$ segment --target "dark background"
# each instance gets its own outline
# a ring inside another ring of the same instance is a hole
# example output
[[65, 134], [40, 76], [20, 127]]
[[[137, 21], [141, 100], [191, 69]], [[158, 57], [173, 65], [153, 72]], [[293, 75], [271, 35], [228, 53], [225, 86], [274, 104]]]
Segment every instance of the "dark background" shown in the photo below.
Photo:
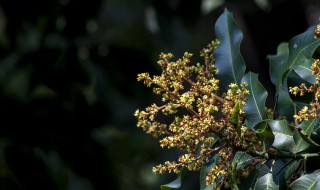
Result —
[[[178, 0], [94, 0], [88, 1], [70, 0], [22, 1], [0, 0], [0, 190], [36, 190], [96, 190], [105, 189], [118, 190], [159, 189], [159, 185], [169, 181], [175, 176], [167, 175], [153, 175], [150, 168], [166, 160], [177, 159], [175, 151], [162, 150], [155, 139], [147, 135], [137, 127], [133, 113], [136, 109], [145, 107], [156, 99], [149, 89], [136, 81], [136, 75], [142, 72], [159, 73], [156, 61], [160, 52], [173, 52], [178, 58], [185, 51], [195, 53], [194, 62], [199, 61], [198, 52], [214, 39], [214, 22], [226, 7], [234, 13], [235, 19], [244, 33], [245, 38], [242, 45], [242, 52], [247, 63], [247, 69], [260, 74], [260, 79], [271, 95], [274, 91], [274, 87], [269, 80], [267, 54], [276, 54], [276, 46], [283, 41], [287, 41], [320, 20], [320, 6], [318, 0], [251, 0], [196, 0], [192, 1]], [[198, 176], [190, 173], [182, 189], [198, 189]], [[268, 106], [272, 106], [273, 96], [269, 96]]]

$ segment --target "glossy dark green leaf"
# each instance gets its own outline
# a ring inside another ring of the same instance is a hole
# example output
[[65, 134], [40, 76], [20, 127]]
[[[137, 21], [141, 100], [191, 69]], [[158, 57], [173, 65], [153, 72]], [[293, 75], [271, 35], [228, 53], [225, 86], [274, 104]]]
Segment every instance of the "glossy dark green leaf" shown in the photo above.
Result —
[[254, 189], [257, 190], [278, 190], [279, 188], [278, 181], [276, 177], [271, 173], [268, 173], [258, 179], [255, 185]]
[[318, 119], [311, 119], [303, 121], [300, 125], [299, 123], [299, 127], [306, 133], [306, 135], [310, 136], [316, 126], [317, 122], [318, 124]]
[[248, 128], [252, 129], [255, 125], [261, 121], [266, 120], [267, 116], [265, 109], [265, 103], [268, 93], [258, 80], [258, 75], [251, 72], [249, 72], [243, 77], [242, 82], [246, 82], [248, 85], [249, 94], [247, 96], [247, 102], [243, 108], [246, 114], [245, 117], [248, 123]]
[[284, 72], [283, 73], [284, 74], [280, 74], [281, 73], [282, 73], [281, 67], [280, 69], [279, 67], [279, 72], [280, 75], [278, 77], [277, 83], [276, 86], [276, 94], [277, 96], [279, 92], [282, 88], [285, 91], [287, 91], [288, 87], [287, 86], [287, 81], [288, 77], [292, 71], [291, 69], [287, 70]]
[[289, 189], [294, 190], [319, 190], [320, 188], [320, 170], [315, 170], [313, 173], [304, 175], [299, 178], [292, 183], [289, 187]]
[[254, 127], [254, 129], [258, 136], [261, 140], [263, 143], [263, 153], [267, 152], [270, 147], [272, 146], [274, 139], [274, 135], [268, 123], [268, 121], [263, 121], [259, 123]]
[[316, 142], [312, 140], [311, 135], [315, 128], [318, 122], [318, 119], [310, 119], [302, 122], [299, 126], [300, 130], [295, 131], [294, 138], [296, 145], [294, 153], [296, 153], [302, 151], [306, 149], [311, 145], [319, 147], [320, 145], [316, 143]]
[[311, 70], [306, 70], [303, 72], [297, 71], [301, 69], [301, 66], [304, 66], [310, 63], [307, 62], [311, 62], [312, 56], [315, 51], [320, 44], [320, 39], [314, 39], [314, 33], [313, 33], [315, 26], [310, 28], [305, 32], [293, 38], [289, 43], [289, 55], [288, 59], [285, 64], [284, 67], [285, 70], [290, 69], [294, 69], [300, 77], [301, 77], [306, 80], [306, 79], [310, 77], [311, 73]]
[[286, 118], [291, 119], [293, 117], [294, 113], [294, 111], [295, 105], [290, 96], [288, 92], [288, 91], [283, 90], [281, 89], [278, 94], [277, 108], [276, 110], [278, 115], [288, 117]]
[[310, 145], [318, 147], [320, 147], [320, 144], [316, 142], [312, 139], [312, 136], [310, 136], [306, 135], [303, 131], [298, 131], [298, 132], [300, 136], [304, 141]]
[[298, 168], [300, 166], [301, 160], [294, 160], [288, 165], [287, 166], [285, 172], [285, 179], [286, 181], [289, 180]]
[[224, 92], [229, 88], [229, 83], [236, 83], [239, 85], [242, 78], [245, 72], [245, 63], [241, 54], [240, 49], [240, 45], [243, 38], [243, 34], [242, 33], [234, 22], [232, 14], [226, 10], [224, 12], [218, 19], [215, 26], [215, 33], [217, 38], [220, 42], [220, 44], [214, 53], [214, 55], [216, 62], [216, 66], [219, 72], [218, 77], [220, 80], [220, 84]]
[[276, 85], [279, 78], [282, 74], [281, 71], [281, 69], [285, 63], [288, 57], [289, 53], [288, 44], [287, 42], [280, 43], [277, 49], [277, 54], [275, 55], [269, 55], [268, 57], [270, 65], [269, 70], [270, 77], [273, 84]]
[[[312, 61], [312, 56], [315, 51], [320, 44], [320, 39], [314, 39], [313, 32], [315, 27], [311, 27], [305, 32], [291, 39], [288, 45], [289, 49], [289, 55], [287, 60], [280, 69], [280, 70], [279, 74], [284, 73], [281, 75], [284, 75], [286, 71], [290, 70], [292, 69], [296, 71], [299, 76], [305, 80], [310, 80], [312, 81], [311, 71], [306, 69], [308, 64]], [[285, 77], [282, 76], [282, 80], [285, 80]], [[277, 85], [277, 89], [282, 88]], [[280, 85], [282, 85], [283, 81], [282, 82]]]
[[173, 181], [167, 184], [163, 185], [161, 185], [161, 190], [171, 190], [176, 189], [181, 187], [182, 180], [183, 180], [188, 170], [185, 168], [183, 168], [176, 179]]
[[270, 167], [272, 167], [272, 171], [270, 171], [276, 178], [274, 179], [277, 179], [277, 185], [279, 185], [279, 189], [284, 189], [285, 185], [286, 186], [284, 182], [285, 168], [286, 166], [283, 160], [281, 159], [276, 159], [274, 165]]
[[297, 130], [295, 130], [293, 136], [296, 146], [295, 147], [293, 150], [293, 153], [297, 153], [305, 150], [311, 145], [303, 139], [300, 134]]
[[277, 148], [279, 150], [288, 151], [292, 152], [293, 151], [295, 147], [295, 143], [293, 137], [293, 133], [290, 129], [286, 121], [284, 120], [269, 120], [268, 123], [275, 137], [274, 138], [273, 146]]
[[299, 65], [297, 65], [294, 67], [294, 71], [302, 78], [310, 83], [315, 83], [316, 81], [316, 77], [313, 75], [312, 74], [311, 68], [313, 61], [312, 59], [308, 59], [303, 62], [299, 63]]

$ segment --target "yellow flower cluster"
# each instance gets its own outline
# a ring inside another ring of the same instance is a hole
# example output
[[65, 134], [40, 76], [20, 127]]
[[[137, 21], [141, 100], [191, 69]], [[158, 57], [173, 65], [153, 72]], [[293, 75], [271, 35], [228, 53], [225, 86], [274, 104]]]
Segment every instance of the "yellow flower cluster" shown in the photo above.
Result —
[[[219, 180], [224, 180], [229, 176], [231, 175], [232, 169], [232, 160], [229, 160], [233, 158], [232, 155], [232, 150], [229, 150], [232, 148], [224, 148], [226, 149], [222, 149], [219, 153], [219, 159], [218, 164], [213, 166], [211, 170], [208, 173], [206, 179], [206, 183], [209, 184], [214, 184], [217, 179], [222, 178]], [[222, 179], [223, 178], [225, 179]]]
[[[161, 174], [167, 172], [179, 173], [180, 169], [184, 167], [194, 171], [198, 170], [208, 162], [213, 155], [219, 155], [220, 162], [207, 174], [207, 184], [215, 183], [218, 176], [222, 175], [225, 181], [231, 174], [231, 164], [236, 151], [245, 149], [248, 150], [257, 150], [261, 145], [254, 132], [245, 127], [243, 119], [245, 114], [243, 108], [246, 102], [245, 96], [250, 92], [246, 89], [247, 84], [243, 83], [239, 86], [236, 84], [230, 84], [230, 88], [226, 94], [219, 94], [219, 80], [215, 78], [218, 71], [215, 67], [213, 53], [220, 42], [214, 41], [199, 53], [204, 59], [204, 64], [199, 63], [192, 65], [190, 59], [193, 54], [185, 53], [182, 59], [172, 61], [174, 57], [171, 53], [167, 54], [161, 53], [158, 63], [162, 70], [161, 76], [151, 76], [147, 73], [138, 74], [138, 81], [142, 81], [147, 86], [152, 86], [154, 93], [162, 96], [163, 105], [160, 106], [153, 104], [144, 110], [137, 110], [134, 115], [138, 120], [138, 126], [156, 138], [160, 138], [159, 142], [161, 147], [173, 148], [175, 147], [187, 153], [180, 156], [177, 161], [170, 162], [168, 161], [153, 168], [153, 172]], [[155, 120], [160, 115], [173, 115], [173, 120], [168, 124], [162, 123]]]
[[320, 35], [320, 24], [318, 24], [315, 29], [314, 32], [314, 38], [318, 38]]
[[298, 95], [302, 96], [306, 93], [312, 93], [313, 97], [313, 101], [310, 102], [309, 107], [305, 106], [299, 111], [297, 115], [294, 115], [295, 120], [298, 122], [302, 122], [303, 120], [307, 120], [311, 118], [315, 118], [319, 116], [318, 115], [320, 108], [319, 100], [320, 98], [320, 60], [316, 59], [313, 63], [311, 68], [312, 72], [312, 74], [316, 76], [316, 82], [308, 87], [303, 83], [299, 86], [291, 87], [289, 87], [289, 92], [290, 92], [295, 95], [300, 94]]

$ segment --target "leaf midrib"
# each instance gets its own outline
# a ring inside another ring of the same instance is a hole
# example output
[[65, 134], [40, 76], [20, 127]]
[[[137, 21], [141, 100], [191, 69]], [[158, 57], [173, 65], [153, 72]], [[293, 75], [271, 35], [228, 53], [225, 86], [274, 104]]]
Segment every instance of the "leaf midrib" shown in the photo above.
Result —
[[250, 89], [252, 93], [253, 99], [257, 109], [260, 119], [263, 120], [262, 116], [259, 109], [255, 96], [255, 94], [252, 88], [253, 84], [252, 86], [253, 82], [252, 84], [252, 75], [250, 72], [250, 80], [251, 86], [250, 84]]
[[319, 174], [314, 181], [308, 189], [308, 190], [312, 190], [313, 186], [317, 183], [319, 178], [320, 178]]
[[[298, 142], [296, 146], [296, 150], [297, 149], [299, 145], [303, 142], [303, 140], [300, 136], [300, 140], [299, 138]], [[308, 131], [309, 127], [312, 125], [315, 120], [313, 120], [308, 126], [305, 131]]]
[[295, 67], [300, 67], [304, 69], [309, 70], [311, 73], [312, 70], [310, 68], [299, 65]]

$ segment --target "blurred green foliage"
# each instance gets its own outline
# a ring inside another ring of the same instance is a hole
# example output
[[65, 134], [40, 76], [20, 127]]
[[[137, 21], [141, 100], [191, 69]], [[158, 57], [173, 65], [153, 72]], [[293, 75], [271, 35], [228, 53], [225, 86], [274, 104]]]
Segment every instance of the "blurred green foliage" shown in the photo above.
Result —
[[[213, 23], [225, 7], [233, 11], [245, 35], [243, 52], [250, 69], [267, 77], [266, 52], [270, 53], [281, 40], [285, 40], [303, 31], [307, 25], [318, 21], [311, 20], [320, 12], [316, 1], [283, 0], [279, 1], [250, 1], [222, 0], [215, 4], [209, 0], [187, 2], [182, 0], [106, 0], [84, 1], [67, 0], [29, 1], [16, 1], [2, 0], [0, 4], [0, 161], [0, 189], [8, 190], [17, 189], [62, 189], [70, 190], [115, 189], [158, 189], [160, 184], [166, 183], [171, 176], [162, 177], [151, 174], [151, 167], [174, 156], [159, 148], [155, 140], [145, 134], [135, 127], [135, 121], [132, 115], [134, 110], [149, 104], [153, 99], [151, 92], [136, 82], [136, 74], [146, 71], [156, 74], [159, 70], [155, 65], [159, 51], [172, 52], [179, 57], [184, 51], [197, 52], [213, 39]], [[182, 188], [195, 189], [197, 180], [187, 180]], [[273, 90], [273, 86], [269, 84], [269, 90]]]

